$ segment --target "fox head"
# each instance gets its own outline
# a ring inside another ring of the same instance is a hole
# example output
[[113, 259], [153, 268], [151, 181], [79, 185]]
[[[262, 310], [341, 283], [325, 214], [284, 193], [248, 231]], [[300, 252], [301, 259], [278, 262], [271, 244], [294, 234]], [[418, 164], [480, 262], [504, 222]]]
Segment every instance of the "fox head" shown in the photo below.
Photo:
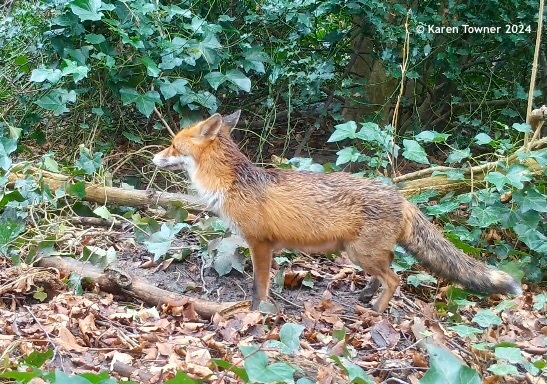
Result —
[[229, 115], [223, 116], [217, 113], [205, 120], [195, 124], [180, 131], [173, 139], [171, 145], [155, 155], [152, 161], [157, 167], [172, 170], [185, 170], [191, 175], [195, 171], [197, 162], [201, 154], [218, 139], [219, 134], [229, 136], [232, 130], [238, 122], [241, 111], [239, 110]]

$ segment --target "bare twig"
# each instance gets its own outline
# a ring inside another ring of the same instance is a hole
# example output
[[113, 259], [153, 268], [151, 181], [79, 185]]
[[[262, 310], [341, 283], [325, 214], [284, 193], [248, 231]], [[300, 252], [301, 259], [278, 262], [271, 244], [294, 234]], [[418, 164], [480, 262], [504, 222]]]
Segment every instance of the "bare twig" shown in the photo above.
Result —
[[154, 111], [168, 131], [171, 135], [173, 138], [175, 135], [175, 134], [173, 130], [171, 129], [169, 125], [163, 117], [162, 115], [156, 107], [154, 107]]

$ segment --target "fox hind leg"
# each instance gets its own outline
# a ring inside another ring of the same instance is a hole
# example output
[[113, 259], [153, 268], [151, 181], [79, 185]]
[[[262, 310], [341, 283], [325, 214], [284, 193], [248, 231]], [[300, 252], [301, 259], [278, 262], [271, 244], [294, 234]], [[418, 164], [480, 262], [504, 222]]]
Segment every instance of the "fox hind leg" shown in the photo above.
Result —
[[376, 276], [372, 276], [371, 279], [365, 287], [361, 292], [359, 296], [359, 300], [364, 303], [369, 303], [373, 296], [377, 293], [381, 283], [380, 279]]
[[387, 307], [391, 298], [395, 292], [399, 284], [400, 280], [396, 273], [391, 269], [391, 265], [394, 255], [391, 249], [388, 250], [369, 246], [373, 242], [367, 242], [360, 239], [346, 246], [346, 251], [351, 261], [365, 270], [369, 274], [373, 276], [370, 282], [361, 293], [360, 298], [361, 302], [366, 302], [370, 300], [381, 284], [383, 289], [379, 297], [372, 305], [373, 310], [379, 312], [383, 312]]

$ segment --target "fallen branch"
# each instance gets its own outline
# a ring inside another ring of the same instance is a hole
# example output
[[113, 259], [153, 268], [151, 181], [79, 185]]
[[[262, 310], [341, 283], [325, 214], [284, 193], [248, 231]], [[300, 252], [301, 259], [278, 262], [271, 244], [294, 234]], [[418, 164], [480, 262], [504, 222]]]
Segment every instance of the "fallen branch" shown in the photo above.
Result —
[[75, 259], [56, 256], [54, 257], [44, 257], [37, 262], [38, 266], [46, 268], [54, 268], [63, 272], [66, 276], [73, 272], [84, 278], [90, 279], [98, 285], [100, 289], [106, 292], [130, 295], [141, 300], [149, 305], [156, 306], [167, 306], [176, 307], [191, 304], [198, 315], [205, 319], [210, 319], [214, 314], [218, 313], [225, 316], [244, 310], [248, 310], [248, 302], [235, 302], [217, 303], [181, 295], [170, 292], [157, 287], [150, 283], [145, 279], [137, 277], [130, 277], [124, 272], [116, 271], [121, 277], [108, 270], [104, 271], [88, 263], [84, 263]]

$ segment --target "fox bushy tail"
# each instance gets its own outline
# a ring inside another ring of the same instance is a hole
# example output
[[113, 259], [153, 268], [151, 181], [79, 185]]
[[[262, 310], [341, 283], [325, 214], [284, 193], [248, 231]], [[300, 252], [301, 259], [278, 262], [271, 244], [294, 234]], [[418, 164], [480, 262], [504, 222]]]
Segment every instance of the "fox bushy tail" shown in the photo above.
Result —
[[404, 232], [399, 243], [416, 256], [422, 265], [431, 271], [449, 280], [460, 284], [474, 291], [484, 293], [508, 293], [519, 295], [523, 292], [519, 283], [506, 273], [489, 267], [485, 264], [467, 255], [458, 249], [443, 236], [427, 219], [417, 207], [406, 201], [403, 208], [404, 216]]

